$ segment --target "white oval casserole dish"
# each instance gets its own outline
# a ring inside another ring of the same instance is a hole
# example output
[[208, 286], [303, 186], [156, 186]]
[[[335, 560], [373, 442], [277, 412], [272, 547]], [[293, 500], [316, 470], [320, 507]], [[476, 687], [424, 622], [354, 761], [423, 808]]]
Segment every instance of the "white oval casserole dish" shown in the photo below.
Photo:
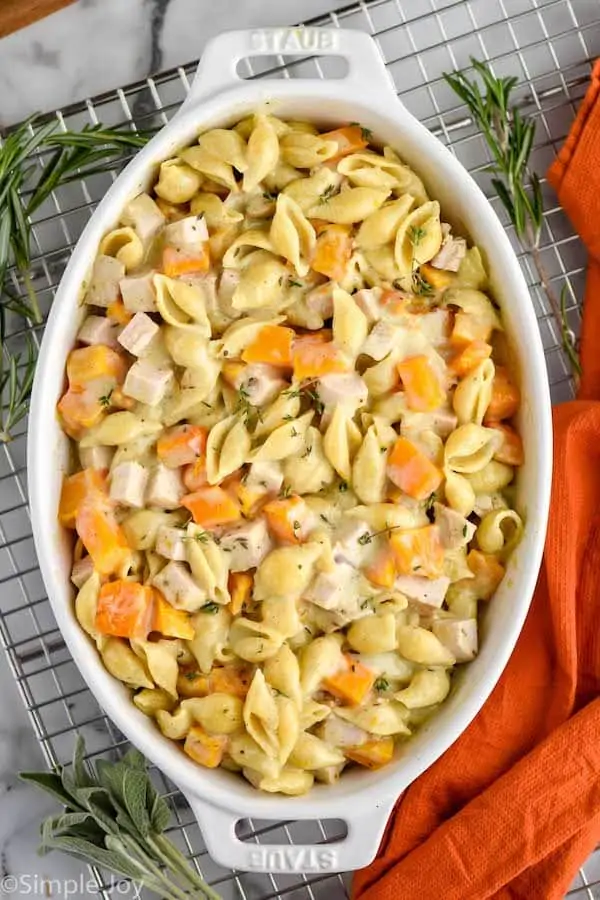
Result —
[[[338, 29], [266, 29], [225, 33], [207, 45], [188, 97], [173, 120], [136, 156], [107, 193], [82, 234], [60, 284], [48, 322], [40, 354], [31, 403], [28, 452], [29, 488], [34, 537], [40, 566], [56, 620], [75, 661], [99, 703], [123, 733], [182, 789], [199, 821], [209, 853], [223, 866], [251, 871], [291, 872], [355, 870], [374, 858], [386, 821], [398, 795], [452, 744], [481, 708], [508, 661], [529, 607], [542, 557], [551, 481], [551, 413], [544, 356], [533, 307], [518, 263], [502, 226], [481, 191], [457, 160], [399, 101], [374, 41], [362, 32]], [[241, 778], [223, 770], [204, 770], [183, 754], [132, 704], [130, 692], [109, 674], [74, 616], [71, 577], [71, 540], [56, 521], [62, 476], [68, 462], [68, 440], [62, 432], [54, 409], [63, 389], [65, 363], [84, 313], [79, 303], [81, 285], [88, 274], [103, 235], [114, 226], [127, 201], [153, 183], [158, 164], [210, 127], [227, 126], [258, 109], [294, 119], [305, 118], [325, 127], [356, 120], [373, 131], [376, 140], [391, 144], [424, 181], [430, 195], [441, 202], [444, 213], [484, 251], [495, 295], [501, 304], [506, 327], [518, 357], [523, 400], [519, 423], [527, 457], [519, 478], [517, 506], [526, 516], [525, 536], [509, 562], [507, 574], [483, 619], [481, 652], [476, 660], [455, 676], [452, 694], [439, 712], [405, 746], [391, 765], [378, 771], [351, 770], [334, 786], [322, 786], [299, 798], [260, 794]], [[338, 818], [347, 822], [348, 834], [341, 842], [318, 846], [258, 845], [241, 842], [235, 835], [235, 824], [240, 817], [284, 820]], [[243, 81], [236, 74], [237, 63], [244, 57], [278, 53], [304, 56], [308, 53], [344, 56], [349, 66], [346, 78], [326, 81], [308, 79]]]

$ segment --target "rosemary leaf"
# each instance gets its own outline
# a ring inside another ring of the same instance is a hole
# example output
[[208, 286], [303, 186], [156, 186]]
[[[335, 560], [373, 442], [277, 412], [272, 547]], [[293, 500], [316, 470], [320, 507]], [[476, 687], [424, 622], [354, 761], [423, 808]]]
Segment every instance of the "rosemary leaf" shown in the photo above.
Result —
[[444, 73], [445, 80], [466, 106], [488, 145], [493, 161], [486, 169], [492, 174], [491, 184], [508, 215], [523, 249], [530, 253], [539, 275], [541, 284], [549, 300], [562, 341], [562, 346], [576, 378], [581, 371], [574, 337], [565, 320], [563, 296], [558, 298], [545, 269], [539, 247], [543, 223], [543, 201], [540, 180], [537, 174], [527, 172], [535, 136], [535, 120], [525, 117], [511, 101], [511, 95], [518, 82], [515, 76], [499, 78], [494, 75], [487, 63], [471, 58], [471, 66], [482, 81], [483, 92], [478, 81], [469, 79], [463, 71]]

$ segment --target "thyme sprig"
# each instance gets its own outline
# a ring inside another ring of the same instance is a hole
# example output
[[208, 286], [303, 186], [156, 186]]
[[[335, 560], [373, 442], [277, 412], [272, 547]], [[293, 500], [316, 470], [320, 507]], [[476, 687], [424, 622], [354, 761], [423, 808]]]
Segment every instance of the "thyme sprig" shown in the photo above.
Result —
[[575, 338], [567, 322], [565, 304], [556, 294], [542, 260], [540, 245], [543, 221], [543, 200], [540, 180], [537, 174], [529, 171], [529, 162], [535, 135], [535, 122], [533, 118], [524, 116], [511, 101], [511, 95], [518, 82], [516, 77], [496, 77], [487, 63], [471, 58], [471, 65], [483, 84], [471, 79], [462, 71], [443, 74], [447, 83], [467, 106], [475, 123], [483, 135], [493, 159], [487, 170], [493, 175], [491, 182], [514, 227], [516, 235], [524, 250], [530, 253], [560, 331], [563, 347], [576, 378], [581, 372]]

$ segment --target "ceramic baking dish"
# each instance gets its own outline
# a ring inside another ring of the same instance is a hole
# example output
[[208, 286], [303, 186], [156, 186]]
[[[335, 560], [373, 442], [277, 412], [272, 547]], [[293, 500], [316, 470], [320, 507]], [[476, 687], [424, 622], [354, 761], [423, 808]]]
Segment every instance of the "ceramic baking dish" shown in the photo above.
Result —
[[[130, 163], [105, 196], [81, 236], [58, 289], [41, 348], [31, 406], [28, 455], [30, 497], [34, 536], [41, 569], [56, 619], [74, 659], [101, 706], [127, 737], [180, 787], [197, 816], [209, 853], [223, 866], [245, 870], [283, 872], [354, 870], [370, 862], [376, 853], [387, 818], [399, 794], [450, 746], [474, 717], [496, 684], [518, 637], [530, 603], [542, 555], [551, 480], [551, 427], [550, 402], [543, 352], [533, 308], [520, 268], [503, 228], [481, 191], [457, 160], [399, 101], [374, 41], [364, 33], [351, 30], [305, 28], [229, 32], [208, 43], [190, 91], [179, 112]], [[241, 778], [223, 770], [205, 770], [190, 760], [133, 705], [129, 691], [109, 674], [74, 616], [70, 568], [71, 538], [58, 526], [57, 511], [62, 475], [68, 465], [69, 449], [54, 410], [63, 389], [65, 362], [83, 315], [79, 297], [102, 237], [114, 225], [127, 201], [149, 187], [156, 175], [158, 164], [210, 127], [228, 126], [255, 110], [267, 110], [282, 117], [305, 118], [325, 127], [356, 120], [373, 131], [376, 140], [391, 144], [423, 179], [431, 196], [441, 201], [445, 216], [484, 250], [495, 294], [501, 304], [507, 329], [518, 357], [523, 400], [519, 421], [527, 456], [518, 484], [518, 507], [526, 517], [525, 536], [510, 561], [506, 577], [484, 617], [480, 656], [456, 676], [452, 694], [439, 713], [401, 750], [393, 763], [380, 771], [352, 770], [333, 786], [320, 785], [301, 798], [261, 794]], [[235, 824], [242, 817], [266, 819], [344, 819], [348, 835], [336, 844], [307, 846], [245, 844], [236, 837]], [[279, 54], [299, 56], [310, 54], [344, 57], [348, 73], [341, 79], [242, 80], [237, 73], [238, 62], [246, 57]]]

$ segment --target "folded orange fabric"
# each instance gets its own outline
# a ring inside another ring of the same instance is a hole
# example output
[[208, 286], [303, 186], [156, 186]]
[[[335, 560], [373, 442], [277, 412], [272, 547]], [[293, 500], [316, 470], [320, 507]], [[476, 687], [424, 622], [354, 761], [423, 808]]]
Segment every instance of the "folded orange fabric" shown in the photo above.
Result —
[[406, 791], [394, 810], [375, 863], [354, 876], [354, 900], [536, 900], [558, 900], [564, 896], [580, 865], [600, 840], [600, 629], [599, 625], [600, 541], [600, 156], [600, 60], [594, 67], [591, 84], [567, 141], [547, 175], [590, 253], [586, 290], [582, 343], [583, 374], [578, 399], [554, 409], [554, 464], [551, 511], [543, 566], [525, 627], [503, 676], [479, 715], [456, 743]]

